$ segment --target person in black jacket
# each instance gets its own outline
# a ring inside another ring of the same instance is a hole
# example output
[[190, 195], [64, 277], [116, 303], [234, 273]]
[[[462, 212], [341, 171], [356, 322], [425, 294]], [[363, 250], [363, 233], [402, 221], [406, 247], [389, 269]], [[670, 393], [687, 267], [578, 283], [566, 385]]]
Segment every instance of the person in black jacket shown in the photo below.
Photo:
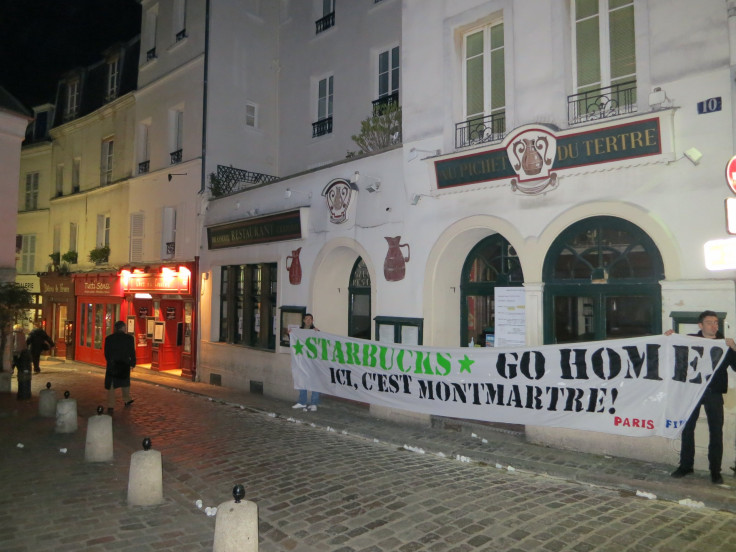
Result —
[[114, 332], [105, 338], [104, 353], [106, 361], [106, 369], [104, 385], [108, 392], [108, 413], [113, 413], [115, 402], [115, 388], [121, 388], [123, 401], [126, 407], [134, 402], [130, 394], [130, 370], [136, 365], [135, 342], [133, 336], [126, 333], [126, 323], [122, 321], [117, 321], [114, 326]]
[[[721, 466], [723, 450], [723, 424], [724, 420], [723, 395], [727, 392], [728, 382], [727, 366], [736, 371], [736, 342], [731, 338], [725, 338], [726, 343], [729, 348], [723, 360], [712, 377], [701, 398], [684, 427], [681, 437], [680, 463], [677, 469], [670, 475], [675, 478], [681, 478], [693, 472], [695, 448], [694, 431], [700, 412], [702, 405], [706, 414], [709, 430], [709, 438], [708, 457], [712, 484], [722, 484]], [[700, 332], [691, 335], [711, 339], [724, 339], [724, 336], [719, 330], [719, 319], [714, 311], [706, 310], [698, 316]], [[669, 330], [664, 334], [671, 335], [673, 331]]]
[[29, 334], [26, 342], [31, 354], [35, 374], [40, 372], [40, 356], [42, 351], [49, 350], [55, 346], [54, 342], [50, 336], [39, 326], [36, 326]]

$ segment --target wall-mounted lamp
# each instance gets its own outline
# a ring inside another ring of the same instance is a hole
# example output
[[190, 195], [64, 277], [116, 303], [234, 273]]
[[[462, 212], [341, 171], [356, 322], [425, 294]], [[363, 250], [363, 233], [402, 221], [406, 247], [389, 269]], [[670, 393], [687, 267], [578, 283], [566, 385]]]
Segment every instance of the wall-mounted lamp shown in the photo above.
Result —
[[183, 176], [189, 174], [187, 173], [168, 173], [168, 181], [170, 182], [174, 176]]
[[410, 205], [415, 206], [418, 204], [422, 197], [429, 197], [435, 199], [438, 197], [425, 194], [413, 194], [410, 199]]
[[408, 161], [412, 161], [418, 157], [420, 152], [430, 154], [430, 156], [436, 156], [440, 155], [440, 149], [433, 150], [429, 150], [416, 148], [412, 147], [409, 151], [408, 158], [407, 156]]
[[698, 165], [702, 157], [702, 154], [697, 148], [693, 147], [683, 152], [684, 156], [694, 165]]

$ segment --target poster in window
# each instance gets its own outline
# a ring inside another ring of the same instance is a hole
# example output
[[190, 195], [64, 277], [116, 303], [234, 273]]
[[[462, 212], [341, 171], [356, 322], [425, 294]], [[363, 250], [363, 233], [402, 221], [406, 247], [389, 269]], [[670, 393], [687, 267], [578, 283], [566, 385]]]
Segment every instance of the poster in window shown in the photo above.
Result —
[[135, 320], [136, 320], [135, 316], [128, 316], [127, 319], [127, 333], [133, 335], [135, 334]]
[[154, 343], [164, 343], [164, 333], [165, 323], [162, 321], [157, 321], [154, 325], [154, 332], [153, 337]]

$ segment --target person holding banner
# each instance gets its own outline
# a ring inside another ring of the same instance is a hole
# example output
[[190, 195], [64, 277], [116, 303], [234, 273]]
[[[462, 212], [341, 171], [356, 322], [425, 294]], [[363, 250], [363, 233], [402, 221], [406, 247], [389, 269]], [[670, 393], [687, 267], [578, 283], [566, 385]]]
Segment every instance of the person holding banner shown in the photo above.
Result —
[[[694, 431], [700, 412], [702, 405], [706, 414], [709, 430], [709, 437], [708, 458], [712, 484], [722, 484], [721, 465], [723, 450], [723, 425], [724, 419], [723, 402], [723, 394], [727, 393], [728, 381], [727, 366], [736, 371], [736, 342], [731, 338], [725, 338], [725, 342], [729, 348], [722, 363], [717, 368], [703, 394], [700, 401], [691, 414], [682, 431], [681, 440], [680, 462], [678, 468], [670, 474], [675, 478], [681, 478], [693, 472], [695, 448]], [[724, 336], [719, 330], [719, 320], [717, 315], [714, 311], [706, 310], [698, 316], [700, 332], [689, 335], [711, 339], [724, 339]], [[665, 335], [672, 335], [674, 330], [668, 330]]]
[[[320, 392], [311, 391], [311, 396], [308, 401], [308, 389], [300, 389], [297, 403], [292, 406], [293, 409], [301, 409], [304, 411], [316, 411], [320, 396]], [[301, 329], [311, 329], [316, 331], [320, 330], [314, 326], [314, 322], [313, 315], [309, 313], [306, 313], [303, 318]]]

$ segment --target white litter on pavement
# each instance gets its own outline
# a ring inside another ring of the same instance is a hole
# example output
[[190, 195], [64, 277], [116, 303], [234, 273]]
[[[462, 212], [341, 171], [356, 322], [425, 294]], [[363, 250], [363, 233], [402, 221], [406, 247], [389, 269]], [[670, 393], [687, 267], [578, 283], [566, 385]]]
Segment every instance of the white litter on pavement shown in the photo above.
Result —
[[693, 500], [688, 498], [689, 499], [683, 499], [677, 502], [682, 505], [687, 506], [694, 508], [704, 508], [705, 506], [703, 502]]
[[200, 499], [199, 499], [195, 501], [195, 505], [198, 509], [202, 509], [203, 505], [203, 501]]
[[268, 413], [268, 416], [274, 418], [278, 417], [277, 416], [277, 414], [275, 413]]
[[511, 466], [507, 466], [507, 471], [512, 472], [516, 471], [515, 470], [515, 468]]
[[478, 435], [474, 433], [471, 433], [471, 437], [474, 438], [476, 438], [477, 440], [478, 436]]
[[217, 507], [206, 507], [205, 510], [206, 515], [210, 517], [216, 516], [217, 512]]
[[347, 430], [343, 430], [340, 432], [344, 435], [348, 435], [349, 434]]
[[380, 441], [378, 439], [374, 438], [373, 441], [375, 443], [379, 443]]
[[462, 462], [469, 463], [471, 462], [471, 459], [467, 457], [460, 455], [456, 455], [455, 459]]
[[19, 442], [16, 446], [18, 447], [16, 448], [24, 448], [24, 444], [20, 443]]
[[331, 428], [333, 427], [327, 426], [326, 430], [329, 432], [335, 432], [335, 429]]
[[421, 454], [425, 454], [424, 450], [418, 447], [411, 446], [404, 444], [403, 447], [406, 450], [412, 451]]
[[484, 438], [480, 441], [484, 444], [488, 444], [488, 440]]
[[500, 463], [496, 463], [495, 466], [498, 469], [503, 469], [503, 467]]
[[67, 448], [60, 448], [59, 451], [60, 453], [65, 454], [67, 453]]
[[647, 492], [638, 490], [636, 492], [636, 496], [653, 500], [657, 498], [657, 496], [652, 493]]
[[446, 455], [442, 452], [437, 452], [436, 454], [437, 456], [442, 458], [446, 458]]

